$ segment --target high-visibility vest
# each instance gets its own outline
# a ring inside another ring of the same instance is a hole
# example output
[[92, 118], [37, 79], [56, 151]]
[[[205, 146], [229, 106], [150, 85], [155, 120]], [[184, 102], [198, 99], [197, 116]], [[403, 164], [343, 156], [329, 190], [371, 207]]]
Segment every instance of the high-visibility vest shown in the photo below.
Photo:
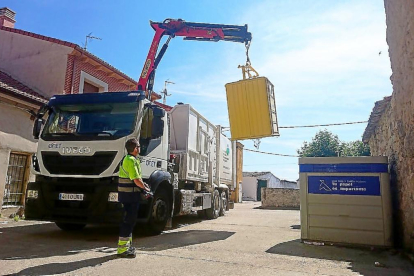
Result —
[[[120, 175], [118, 183], [118, 201], [122, 203], [134, 202], [138, 202], [140, 198], [140, 193], [142, 190], [138, 187], [136, 185], [133, 180], [123, 177], [129, 175], [129, 173], [123, 166], [123, 162], [124, 164], [125, 156], [124, 158], [121, 162], [120, 167]], [[141, 176], [141, 169], [139, 161], [135, 159], [136, 164], [138, 167], [138, 171]]]

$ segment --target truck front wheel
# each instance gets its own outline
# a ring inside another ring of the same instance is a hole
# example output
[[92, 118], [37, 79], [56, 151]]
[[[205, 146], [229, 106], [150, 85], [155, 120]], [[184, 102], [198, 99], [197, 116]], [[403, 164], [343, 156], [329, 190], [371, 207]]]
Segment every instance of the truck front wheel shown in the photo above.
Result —
[[166, 189], [162, 189], [157, 191], [154, 197], [151, 209], [150, 219], [148, 224], [147, 229], [148, 234], [153, 235], [157, 235], [161, 233], [164, 229], [171, 214], [171, 206], [169, 198]]
[[83, 224], [67, 223], [57, 222], [55, 223], [61, 230], [68, 231], [78, 231], [83, 229], [86, 225], [87, 224]]
[[209, 219], [215, 219], [219, 217], [220, 209], [221, 202], [219, 192], [220, 191], [216, 190], [213, 193], [212, 204], [211, 208], [205, 210], [206, 212], [206, 217]]

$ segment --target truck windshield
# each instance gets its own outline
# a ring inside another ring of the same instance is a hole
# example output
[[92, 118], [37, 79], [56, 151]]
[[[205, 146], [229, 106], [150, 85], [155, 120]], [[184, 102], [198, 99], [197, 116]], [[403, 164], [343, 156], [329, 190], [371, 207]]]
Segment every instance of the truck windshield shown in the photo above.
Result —
[[137, 101], [132, 103], [115, 103], [74, 105], [63, 105], [53, 106], [42, 134], [42, 139], [47, 140], [99, 140], [116, 139], [131, 134], [134, 129], [137, 115], [138, 105]]

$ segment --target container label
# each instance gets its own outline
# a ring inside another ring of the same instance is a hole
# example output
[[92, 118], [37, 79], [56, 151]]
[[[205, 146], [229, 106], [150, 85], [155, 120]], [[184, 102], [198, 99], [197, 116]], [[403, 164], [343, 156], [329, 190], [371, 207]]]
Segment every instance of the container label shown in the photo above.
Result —
[[328, 194], [351, 195], [381, 196], [380, 187], [380, 178], [376, 176], [308, 176], [308, 193], [315, 194]]

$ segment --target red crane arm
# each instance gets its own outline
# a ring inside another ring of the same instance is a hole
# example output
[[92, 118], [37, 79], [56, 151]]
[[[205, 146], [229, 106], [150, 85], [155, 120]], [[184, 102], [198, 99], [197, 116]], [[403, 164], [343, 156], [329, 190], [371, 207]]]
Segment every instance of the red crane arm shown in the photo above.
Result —
[[[183, 36], [185, 40], [212, 41], [216, 42], [221, 40], [244, 43], [248, 45], [252, 38], [251, 33], [247, 31], [247, 25], [242, 26], [234, 25], [213, 24], [205, 23], [198, 23], [186, 22], [180, 19], [167, 19], [162, 22], [149, 22], [155, 32], [152, 42], [140, 76], [137, 89], [140, 90], [145, 90], [149, 95], [152, 91], [155, 75], [155, 71], [159, 63], [168, 47], [170, 40], [176, 36]], [[158, 55], [157, 54], [160, 41], [164, 35], [169, 35], [169, 37], [163, 46]]]

